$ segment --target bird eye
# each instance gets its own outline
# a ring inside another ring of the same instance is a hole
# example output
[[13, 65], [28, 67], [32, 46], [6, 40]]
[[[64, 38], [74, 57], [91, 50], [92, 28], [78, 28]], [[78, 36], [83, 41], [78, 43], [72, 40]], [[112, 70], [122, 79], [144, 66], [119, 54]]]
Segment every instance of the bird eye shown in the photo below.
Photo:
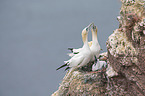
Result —
[[93, 26], [93, 29], [96, 29], [96, 26]]
[[86, 31], [88, 31], [88, 28], [86, 28]]

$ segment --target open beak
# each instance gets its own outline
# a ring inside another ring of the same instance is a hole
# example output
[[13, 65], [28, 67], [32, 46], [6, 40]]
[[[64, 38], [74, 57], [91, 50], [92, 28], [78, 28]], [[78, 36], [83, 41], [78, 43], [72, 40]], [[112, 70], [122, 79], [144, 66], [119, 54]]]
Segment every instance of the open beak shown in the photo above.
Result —
[[89, 24], [86, 28], [87, 32], [88, 32], [90, 27], [95, 24], [93, 23]]
[[97, 33], [97, 28], [93, 23], [93, 28], [91, 29], [95, 30], [93, 31]]
[[97, 30], [97, 28], [93, 23], [93, 30]]
[[92, 23], [88, 25], [88, 29], [89, 28], [93, 25], [95, 24], [93, 23]]

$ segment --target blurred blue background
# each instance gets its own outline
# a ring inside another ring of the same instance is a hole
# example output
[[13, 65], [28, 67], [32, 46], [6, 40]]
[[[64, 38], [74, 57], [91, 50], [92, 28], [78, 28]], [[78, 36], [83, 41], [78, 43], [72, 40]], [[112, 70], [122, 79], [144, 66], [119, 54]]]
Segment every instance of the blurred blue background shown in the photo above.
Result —
[[[69, 51], [66, 48], [71, 47], [78, 48], [82, 46], [81, 33], [82, 29], [92, 22], [96, 24], [98, 28], [98, 38], [101, 46], [105, 53], [106, 50], [106, 41], [108, 37], [113, 31], [114, 29], [118, 28], [119, 23], [116, 18], [119, 14], [119, 9], [120, 11], [121, 4], [119, 0], [0, 0], [0, 96], [49, 96], [58, 89], [59, 84], [61, 81], [65, 74], [64, 68], [58, 71], [55, 70], [64, 63], [62, 62], [70, 58], [66, 55]], [[89, 34], [89, 40], [91, 40], [91, 31]]]

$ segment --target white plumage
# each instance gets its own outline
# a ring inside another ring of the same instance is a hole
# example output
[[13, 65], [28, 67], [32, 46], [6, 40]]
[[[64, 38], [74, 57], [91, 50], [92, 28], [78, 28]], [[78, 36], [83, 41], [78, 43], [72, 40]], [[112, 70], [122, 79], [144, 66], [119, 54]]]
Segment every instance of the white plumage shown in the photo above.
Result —
[[106, 67], [107, 63], [104, 61], [99, 61], [99, 60], [98, 58], [97, 63], [93, 64], [92, 69], [92, 71], [96, 71], [103, 68], [104, 67]]
[[63, 65], [57, 69], [57, 70], [65, 66], [68, 66], [72, 68], [76, 68], [81, 67], [85, 65], [90, 62], [91, 59], [93, 55], [92, 54], [90, 48], [88, 44], [88, 36], [89, 28], [91, 25], [90, 23], [90, 25], [83, 29], [82, 33], [82, 37], [84, 45], [83, 46], [80, 52], [72, 57], [72, 58], [67, 61], [64, 62], [67, 63]]
[[[93, 27], [91, 28], [92, 36], [92, 41], [88, 42], [89, 46], [91, 51], [94, 56], [92, 57], [91, 61], [94, 61], [95, 59], [95, 55], [97, 59], [98, 58], [100, 53], [101, 48], [98, 41], [97, 34], [97, 28], [93, 23]], [[79, 54], [77, 53], [81, 52], [82, 48], [76, 49], [71, 48], [69, 49], [73, 52], [72, 53], [68, 53], [69, 56], [72, 57], [76, 54]], [[82, 38], [83, 38], [83, 37], [82, 36]]]
[[91, 51], [94, 56], [93, 57], [91, 61], [94, 61], [95, 59], [95, 55], [97, 59], [98, 58], [100, 53], [101, 48], [98, 41], [97, 34], [97, 28], [93, 23], [93, 27], [91, 28], [92, 36], [92, 46], [90, 48]]

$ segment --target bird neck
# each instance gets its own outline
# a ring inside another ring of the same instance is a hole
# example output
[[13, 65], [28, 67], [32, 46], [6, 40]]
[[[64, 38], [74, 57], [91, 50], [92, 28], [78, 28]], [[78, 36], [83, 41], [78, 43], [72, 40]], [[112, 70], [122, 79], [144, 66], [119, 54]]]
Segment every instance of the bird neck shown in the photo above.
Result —
[[97, 36], [97, 32], [92, 32], [92, 42], [93, 40], [92, 45], [95, 45], [99, 44]]
[[89, 48], [88, 42], [88, 38], [87, 35], [82, 35], [83, 43], [84, 43], [83, 48]]

